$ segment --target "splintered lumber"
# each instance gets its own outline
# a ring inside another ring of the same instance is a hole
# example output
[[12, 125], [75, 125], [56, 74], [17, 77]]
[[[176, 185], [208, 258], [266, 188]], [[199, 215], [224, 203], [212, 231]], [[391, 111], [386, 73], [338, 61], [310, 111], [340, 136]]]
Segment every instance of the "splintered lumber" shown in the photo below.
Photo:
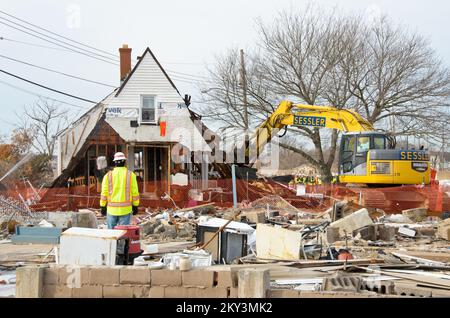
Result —
[[367, 268], [356, 266], [353, 267], [370, 272], [380, 274], [386, 275], [403, 279], [413, 281], [424, 284], [436, 286], [437, 288], [441, 288], [450, 290], [450, 280], [443, 279], [439, 279], [428, 277], [422, 274], [418, 273], [409, 274], [394, 272], [391, 270], [379, 270], [372, 268]]
[[184, 208], [176, 210], [176, 212], [181, 212], [194, 210], [210, 206], [214, 206], [216, 204], [213, 202], [209, 203], [204, 204], [191, 207]]
[[401, 259], [405, 259], [411, 261], [415, 261], [419, 263], [427, 265], [443, 266], [447, 265], [445, 263], [431, 260], [414, 256], [404, 254], [393, 252], [391, 252], [391, 254]]
[[[350, 266], [357, 265], [366, 265], [383, 264], [384, 260], [379, 258], [375, 259], [370, 259], [362, 259], [340, 260], [320, 260], [302, 261], [298, 261], [294, 262], [291, 260], [277, 260], [278, 262], [285, 261], [284, 265], [299, 268], [317, 267], [336, 266], [346, 265]], [[270, 260], [268, 259], [260, 258], [263, 260]]]

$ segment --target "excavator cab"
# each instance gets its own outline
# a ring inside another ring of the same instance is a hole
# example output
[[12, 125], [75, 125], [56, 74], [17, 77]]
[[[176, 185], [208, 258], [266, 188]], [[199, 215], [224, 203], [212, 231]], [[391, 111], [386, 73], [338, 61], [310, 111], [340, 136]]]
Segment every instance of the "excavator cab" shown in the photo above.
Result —
[[339, 157], [339, 181], [342, 183], [355, 183], [359, 184], [364, 183], [369, 185], [398, 184], [429, 184], [430, 174], [428, 152], [422, 149], [418, 150], [414, 149], [395, 149], [395, 139], [387, 134], [380, 132], [353, 132], [343, 134], [341, 141]]
[[365, 173], [367, 164], [367, 155], [370, 149], [392, 149], [392, 139], [388, 138], [385, 133], [371, 132], [365, 132], [363, 133], [347, 133], [342, 136], [339, 157], [339, 174], [341, 175], [352, 172], [359, 174]]

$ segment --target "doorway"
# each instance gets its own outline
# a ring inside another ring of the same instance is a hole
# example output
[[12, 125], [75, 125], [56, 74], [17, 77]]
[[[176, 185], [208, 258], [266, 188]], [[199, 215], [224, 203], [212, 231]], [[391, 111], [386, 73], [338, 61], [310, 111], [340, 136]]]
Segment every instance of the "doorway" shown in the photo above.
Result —
[[169, 176], [169, 151], [168, 147], [150, 146], [145, 147], [146, 179], [146, 192], [155, 193], [158, 197], [169, 191], [169, 184], [168, 180]]

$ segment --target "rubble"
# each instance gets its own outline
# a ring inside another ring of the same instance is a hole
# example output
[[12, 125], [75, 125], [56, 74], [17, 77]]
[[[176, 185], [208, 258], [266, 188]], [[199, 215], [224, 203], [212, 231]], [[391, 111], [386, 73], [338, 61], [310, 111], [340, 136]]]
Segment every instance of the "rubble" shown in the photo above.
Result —
[[360, 229], [366, 226], [373, 224], [372, 220], [369, 216], [367, 209], [361, 209], [330, 224], [330, 227], [339, 228], [340, 234], [345, 236], [347, 233], [351, 233], [356, 230]]
[[437, 235], [438, 237], [446, 240], [450, 240], [450, 220], [448, 217], [447, 219], [439, 223], [437, 229]]
[[[448, 249], [450, 221], [426, 215], [427, 211], [421, 208], [405, 210], [400, 214], [386, 214], [380, 209], [369, 209], [352, 202], [339, 201], [324, 210], [297, 208], [279, 195], [269, 195], [233, 208], [222, 208], [212, 203], [199, 204], [185, 208], [171, 208], [145, 212], [134, 217], [134, 222], [139, 225], [142, 255], [134, 259], [133, 264], [143, 272], [149, 269], [162, 272], [154, 275], [155, 287], [135, 275], [131, 268], [122, 279], [127, 288], [119, 290], [107, 281], [101, 290], [98, 284], [71, 294], [73, 298], [83, 294], [99, 297], [113, 297], [123, 293], [127, 295], [159, 295], [165, 297], [207, 294], [213, 297], [226, 297], [225, 289], [229, 288], [229, 295], [250, 297], [254, 295], [274, 297], [331, 297], [339, 295], [346, 297], [370, 297], [412, 295], [434, 297], [446, 294], [449, 290], [445, 275], [437, 271], [450, 270], [450, 253]], [[27, 225], [55, 228], [85, 227], [104, 228], [105, 219], [94, 210], [81, 210], [77, 212], [51, 212], [27, 213], [23, 206], [18, 214], [12, 209], [14, 216], [3, 228]], [[228, 287], [211, 283], [214, 275], [207, 276], [203, 271], [217, 271], [230, 274]], [[44, 289], [44, 295], [68, 296], [69, 290], [51, 285]], [[264, 277], [264, 283], [255, 285], [249, 281], [252, 276]], [[200, 290], [193, 291], [190, 285], [197, 282], [206, 285]], [[262, 268], [257, 272], [241, 272], [247, 266]], [[163, 277], [180, 272], [169, 282]], [[3, 212], [3, 219], [12, 214]], [[47, 261], [54, 262], [54, 257], [48, 257]]]

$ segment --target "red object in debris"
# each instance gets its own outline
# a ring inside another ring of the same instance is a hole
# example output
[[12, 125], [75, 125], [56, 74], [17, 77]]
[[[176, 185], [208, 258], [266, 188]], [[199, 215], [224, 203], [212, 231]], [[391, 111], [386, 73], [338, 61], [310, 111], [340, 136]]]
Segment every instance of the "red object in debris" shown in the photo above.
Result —
[[188, 208], [197, 206], [198, 204], [199, 203], [195, 200], [190, 199], [187, 204], [187, 206]]
[[345, 260], [343, 261], [353, 259], [353, 255], [350, 252], [346, 251], [342, 251], [338, 256], [338, 260]]
[[166, 121], [161, 121], [160, 124], [160, 136], [165, 136], [166, 134]]
[[129, 248], [128, 253], [131, 254], [138, 254], [141, 252], [140, 241], [140, 230], [139, 226], [133, 225], [118, 225], [114, 227], [114, 229], [127, 231], [127, 233], [123, 236], [129, 239]]
[[437, 174], [437, 170], [433, 168], [430, 168], [430, 179], [432, 184], [436, 179]]

